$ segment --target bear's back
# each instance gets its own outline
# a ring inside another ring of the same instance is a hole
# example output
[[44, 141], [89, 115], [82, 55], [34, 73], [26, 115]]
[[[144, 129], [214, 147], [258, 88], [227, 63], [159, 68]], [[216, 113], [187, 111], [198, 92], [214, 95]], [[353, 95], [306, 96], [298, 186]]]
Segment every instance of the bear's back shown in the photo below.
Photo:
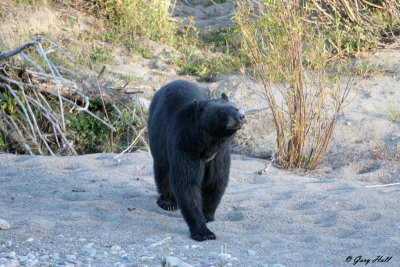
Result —
[[190, 103], [193, 103], [194, 100], [198, 101], [209, 100], [205, 93], [200, 87], [193, 83], [188, 81], [182, 80], [176, 80], [164, 86], [158, 90], [154, 96], [150, 106], [149, 115], [149, 123], [151, 123], [152, 115], [159, 113], [163, 113], [164, 115], [171, 116], [184, 106]]

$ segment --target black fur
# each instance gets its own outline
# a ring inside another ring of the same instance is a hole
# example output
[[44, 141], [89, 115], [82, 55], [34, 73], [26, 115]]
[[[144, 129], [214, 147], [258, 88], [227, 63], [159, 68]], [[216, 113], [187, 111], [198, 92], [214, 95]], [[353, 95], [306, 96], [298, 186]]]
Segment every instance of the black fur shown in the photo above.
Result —
[[154, 160], [154, 171], [155, 179], [160, 196], [157, 202], [160, 207], [166, 210], [173, 211], [179, 207], [183, 216], [189, 227], [190, 233], [192, 238], [199, 241], [217, 238], [207, 227], [206, 222], [213, 221], [215, 212], [228, 184], [230, 161], [230, 143], [235, 133], [242, 125], [244, 121], [244, 116], [235, 107], [230, 104], [226, 95], [222, 93], [222, 98], [210, 100], [202, 90], [195, 84], [187, 81], [178, 80], [164, 86], [155, 94], [150, 106], [148, 122], [148, 130], [151, 150]]

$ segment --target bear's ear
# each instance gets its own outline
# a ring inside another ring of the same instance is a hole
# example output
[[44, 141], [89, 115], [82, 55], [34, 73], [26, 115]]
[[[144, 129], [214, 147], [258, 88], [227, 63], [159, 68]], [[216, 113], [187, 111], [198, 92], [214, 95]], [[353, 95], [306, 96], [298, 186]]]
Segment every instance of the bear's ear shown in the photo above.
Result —
[[222, 93], [221, 98], [229, 102], [228, 96], [224, 93]]

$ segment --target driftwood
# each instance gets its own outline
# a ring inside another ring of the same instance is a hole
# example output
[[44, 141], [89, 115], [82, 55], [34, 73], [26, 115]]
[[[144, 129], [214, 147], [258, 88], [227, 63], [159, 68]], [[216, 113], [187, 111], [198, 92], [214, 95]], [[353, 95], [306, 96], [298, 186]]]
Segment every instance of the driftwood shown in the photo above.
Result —
[[[41, 38], [37, 38], [9, 52], [0, 55], [0, 97], [3, 97], [2, 92], [12, 97], [16, 103], [13, 108], [18, 116], [14, 118], [5, 111], [0, 108], [0, 131], [7, 134], [15, 143], [20, 144], [20, 148], [31, 154], [37, 153], [54, 155], [67, 152], [76, 155], [77, 153], [73, 147], [73, 143], [69, 139], [64, 114], [64, 103], [74, 106], [79, 111], [85, 112], [105, 125], [115, 132], [114, 127], [97, 116], [88, 110], [89, 104], [89, 98], [82, 93], [77, 83], [64, 77], [58, 69], [62, 69], [65, 73], [66, 69], [55, 65], [47, 56], [50, 52], [59, 51], [67, 58], [73, 62], [73, 59], [61, 48], [56, 44], [49, 40]], [[39, 71], [37, 72], [29, 69], [18, 67], [8, 62], [14, 55], [19, 55], [31, 65]], [[37, 54], [44, 62], [47, 72], [40, 66], [28, 55], [24, 51], [25, 49], [35, 47]], [[54, 95], [58, 100], [58, 104], [57, 111], [53, 109], [46, 99], [45, 95]], [[42, 42], [47, 42], [56, 50], [45, 51], [42, 46]], [[77, 105], [73, 100], [82, 99], [83, 106]], [[48, 123], [43, 123], [44, 119]], [[70, 73], [74, 72], [66, 70]]]

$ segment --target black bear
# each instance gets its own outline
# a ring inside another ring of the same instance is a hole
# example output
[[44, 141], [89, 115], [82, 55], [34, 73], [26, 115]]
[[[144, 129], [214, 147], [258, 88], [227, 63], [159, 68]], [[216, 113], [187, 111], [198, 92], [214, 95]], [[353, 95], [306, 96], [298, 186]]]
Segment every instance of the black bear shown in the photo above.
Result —
[[217, 238], [207, 227], [206, 222], [213, 221], [215, 212], [228, 184], [230, 164], [230, 143], [237, 130], [241, 128], [244, 122], [244, 115], [239, 112], [237, 108], [230, 104], [227, 95], [223, 93], [220, 99], [209, 99], [203, 91], [194, 83], [182, 80], [177, 80], [166, 85], [156, 92], [150, 106], [148, 121], [148, 130], [151, 153], [154, 160], [154, 175], [158, 191], [160, 195], [157, 202], [160, 207], [169, 211], [174, 211], [179, 207], [184, 218], [189, 227], [191, 238], [198, 241]]

